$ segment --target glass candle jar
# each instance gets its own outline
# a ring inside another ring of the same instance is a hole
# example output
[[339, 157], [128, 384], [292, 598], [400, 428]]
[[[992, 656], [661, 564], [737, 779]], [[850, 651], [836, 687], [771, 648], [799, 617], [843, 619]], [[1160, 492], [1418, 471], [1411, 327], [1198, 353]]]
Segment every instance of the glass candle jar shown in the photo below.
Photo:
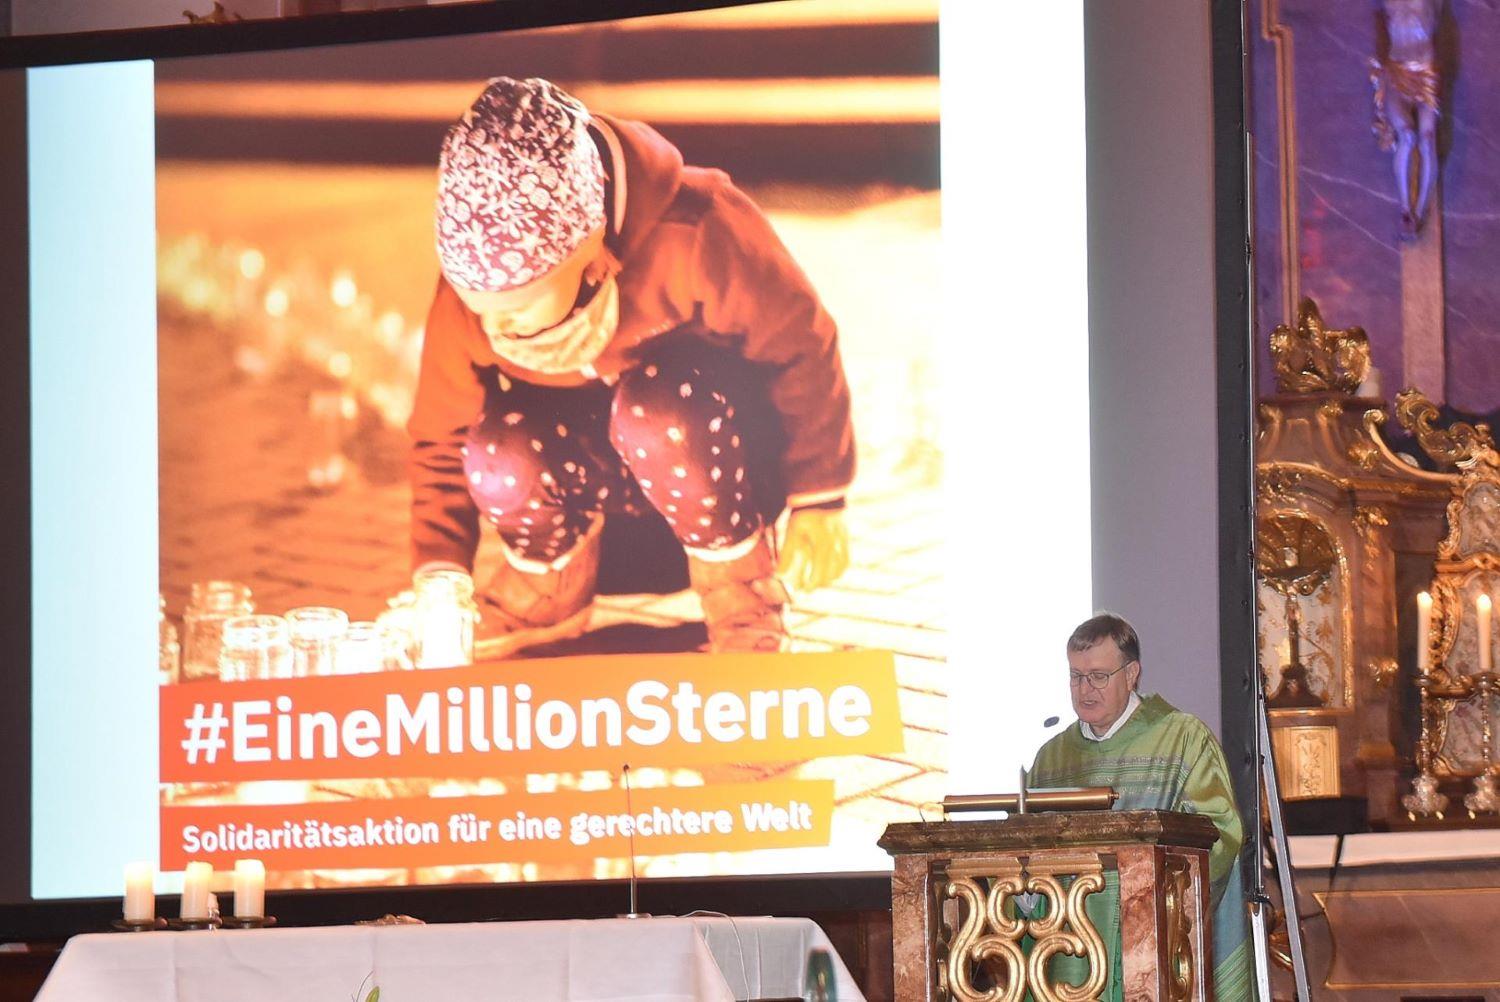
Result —
[[414, 661], [417, 668], [442, 668], [470, 664], [472, 660], [474, 627], [478, 617], [478, 608], [474, 599], [474, 584], [470, 575], [461, 571], [443, 569], [419, 572], [414, 578], [415, 604], [413, 619], [413, 634], [415, 645]]
[[159, 597], [159, 683], [165, 685], [174, 684], [178, 681], [181, 667], [181, 648], [176, 627], [166, 616], [164, 595]]
[[415, 624], [416, 604], [415, 593], [409, 589], [401, 592], [388, 600], [388, 607], [377, 616], [376, 623], [384, 629], [392, 641], [403, 653], [406, 661], [410, 663], [414, 662], [416, 629]]
[[224, 624], [231, 618], [252, 615], [255, 610], [249, 586], [233, 581], [206, 581], [192, 584], [189, 604], [184, 613], [181, 677], [183, 681], [219, 678], [219, 656], [223, 641]]
[[407, 669], [413, 667], [399, 641], [382, 624], [374, 622], [352, 622], [346, 632], [337, 642], [334, 670], [336, 674], [354, 674]]
[[291, 677], [293, 660], [289, 626], [283, 616], [253, 615], [233, 618], [225, 622], [219, 664], [219, 676], [222, 681], [241, 681]]
[[340, 609], [329, 607], [302, 607], [287, 611], [285, 618], [288, 622], [293, 655], [293, 675], [297, 677], [335, 674], [334, 659], [337, 645], [349, 628], [348, 615]]

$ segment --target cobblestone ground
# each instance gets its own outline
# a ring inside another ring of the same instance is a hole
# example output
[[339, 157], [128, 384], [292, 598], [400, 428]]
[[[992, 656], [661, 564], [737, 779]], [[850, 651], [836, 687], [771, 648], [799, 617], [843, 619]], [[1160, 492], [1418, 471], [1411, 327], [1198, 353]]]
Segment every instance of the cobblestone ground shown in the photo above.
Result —
[[[276, 612], [308, 604], [339, 606], [354, 619], [372, 619], [408, 581], [408, 491], [403, 478], [404, 433], [361, 392], [358, 368], [330, 376], [326, 348], [287, 335], [289, 319], [268, 317], [259, 298], [239, 297], [210, 309], [164, 283], [160, 334], [162, 587], [170, 614], [181, 615], [192, 580], [227, 577], [251, 583], [260, 611]], [[915, 819], [918, 805], [942, 797], [946, 736], [946, 642], [942, 575], [944, 528], [930, 344], [933, 336], [922, 291], [936, 289], [937, 194], [878, 191], [826, 192], [764, 190], [755, 193], [841, 323], [843, 354], [855, 401], [862, 470], [849, 500], [852, 567], [836, 585], [797, 597], [789, 617], [794, 651], [883, 648], [895, 652], [906, 748], [897, 755], [725, 769], [720, 779], [821, 778], [834, 781], [839, 842], [871, 846], [885, 822]], [[250, 246], [263, 255], [269, 275], [284, 261], [304, 276], [349, 272], [378, 299], [365, 310], [373, 318], [389, 307], [416, 316], [432, 281], [426, 254], [396, 253], [428, 218], [428, 172], [361, 172], [346, 185], [326, 169], [164, 168], [159, 189], [162, 246], [193, 234], [210, 245]], [[638, 647], [645, 630], [657, 638], [648, 649], [689, 649], [702, 639], [701, 610], [693, 593], [601, 597], [585, 637], [546, 655]], [[790, 852], [740, 854], [735, 869], [798, 869]], [[688, 858], [646, 866], [650, 873], [717, 871], [717, 862]], [[576, 777], [530, 777], [528, 788], [576, 784]], [[483, 869], [430, 875], [482, 879], [511, 875]], [[271, 205], [316, 205], [318, 212], [277, 212]], [[332, 468], [337, 484], [312, 487], [310, 469], [326, 478]], [[425, 263], [415, 269], [397, 266], [412, 257]], [[480, 565], [498, 558], [487, 546]], [[339, 193], [318, 204], [317, 191]]]

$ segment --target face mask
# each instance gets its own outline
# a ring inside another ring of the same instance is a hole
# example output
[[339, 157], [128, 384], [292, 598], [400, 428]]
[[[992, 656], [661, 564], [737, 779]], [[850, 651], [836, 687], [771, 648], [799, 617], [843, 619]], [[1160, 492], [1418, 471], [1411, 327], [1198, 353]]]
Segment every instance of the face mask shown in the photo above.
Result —
[[611, 274], [599, 287], [589, 301], [556, 325], [528, 338], [511, 338], [500, 335], [488, 335], [488, 340], [495, 353], [513, 365], [535, 372], [549, 374], [576, 373], [592, 365], [612, 339], [618, 326], [619, 300], [617, 283]]

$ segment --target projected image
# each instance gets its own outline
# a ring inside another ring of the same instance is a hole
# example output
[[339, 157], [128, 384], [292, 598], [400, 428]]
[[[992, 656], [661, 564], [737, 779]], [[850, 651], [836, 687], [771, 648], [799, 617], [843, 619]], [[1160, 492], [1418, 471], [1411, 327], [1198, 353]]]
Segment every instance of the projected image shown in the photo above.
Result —
[[[627, 874], [630, 838], [642, 874], [673, 875], [883, 869], [878, 832], [946, 792], [946, 625], [941, 614], [943, 515], [937, 355], [939, 285], [938, 98], [934, 3], [884, 20], [850, 2], [776, 5], [552, 31], [161, 63], [157, 66], [162, 868], [255, 855], [268, 863], [270, 886], [570, 879]], [[836, 75], [812, 52], [839, 50], [865, 60], [860, 74]]]

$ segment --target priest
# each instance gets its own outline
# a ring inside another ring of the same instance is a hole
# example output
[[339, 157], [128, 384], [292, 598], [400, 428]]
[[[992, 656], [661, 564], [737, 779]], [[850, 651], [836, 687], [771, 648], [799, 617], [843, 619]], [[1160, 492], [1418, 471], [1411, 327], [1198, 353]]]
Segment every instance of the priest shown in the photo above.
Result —
[[[1217, 1002], [1239, 1002], [1250, 998], [1252, 974], [1239, 859], [1244, 834], [1222, 749], [1209, 727], [1193, 716], [1176, 709], [1159, 695], [1140, 696], [1138, 688], [1142, 672], [1139, 638], [1129, 623], [1116, 615], [1101, 613], [1081, 624], [1066, 641], [1071, 700], [1079, 721], [1048, 741], [1037, 754], [1028, 785], [1035, 788], [1109, 786], [1117, 792], [1116, 810], [1168, 810], [1206, 815], [1213, 822], [1220, 836], [1209, 855], [1213, 925], [1213, 981]], [[1117, 876], [1109, 873], [1105, 890], [1089, 899], [1089, 914], [1107, 945], [1111, 963], [1105, 998], [1121, 1000], [1121, 950]], [[1068, 969], [1080, 961], [1061, 956], [1052, 961], [1055, 973], [1076, 982]]]

